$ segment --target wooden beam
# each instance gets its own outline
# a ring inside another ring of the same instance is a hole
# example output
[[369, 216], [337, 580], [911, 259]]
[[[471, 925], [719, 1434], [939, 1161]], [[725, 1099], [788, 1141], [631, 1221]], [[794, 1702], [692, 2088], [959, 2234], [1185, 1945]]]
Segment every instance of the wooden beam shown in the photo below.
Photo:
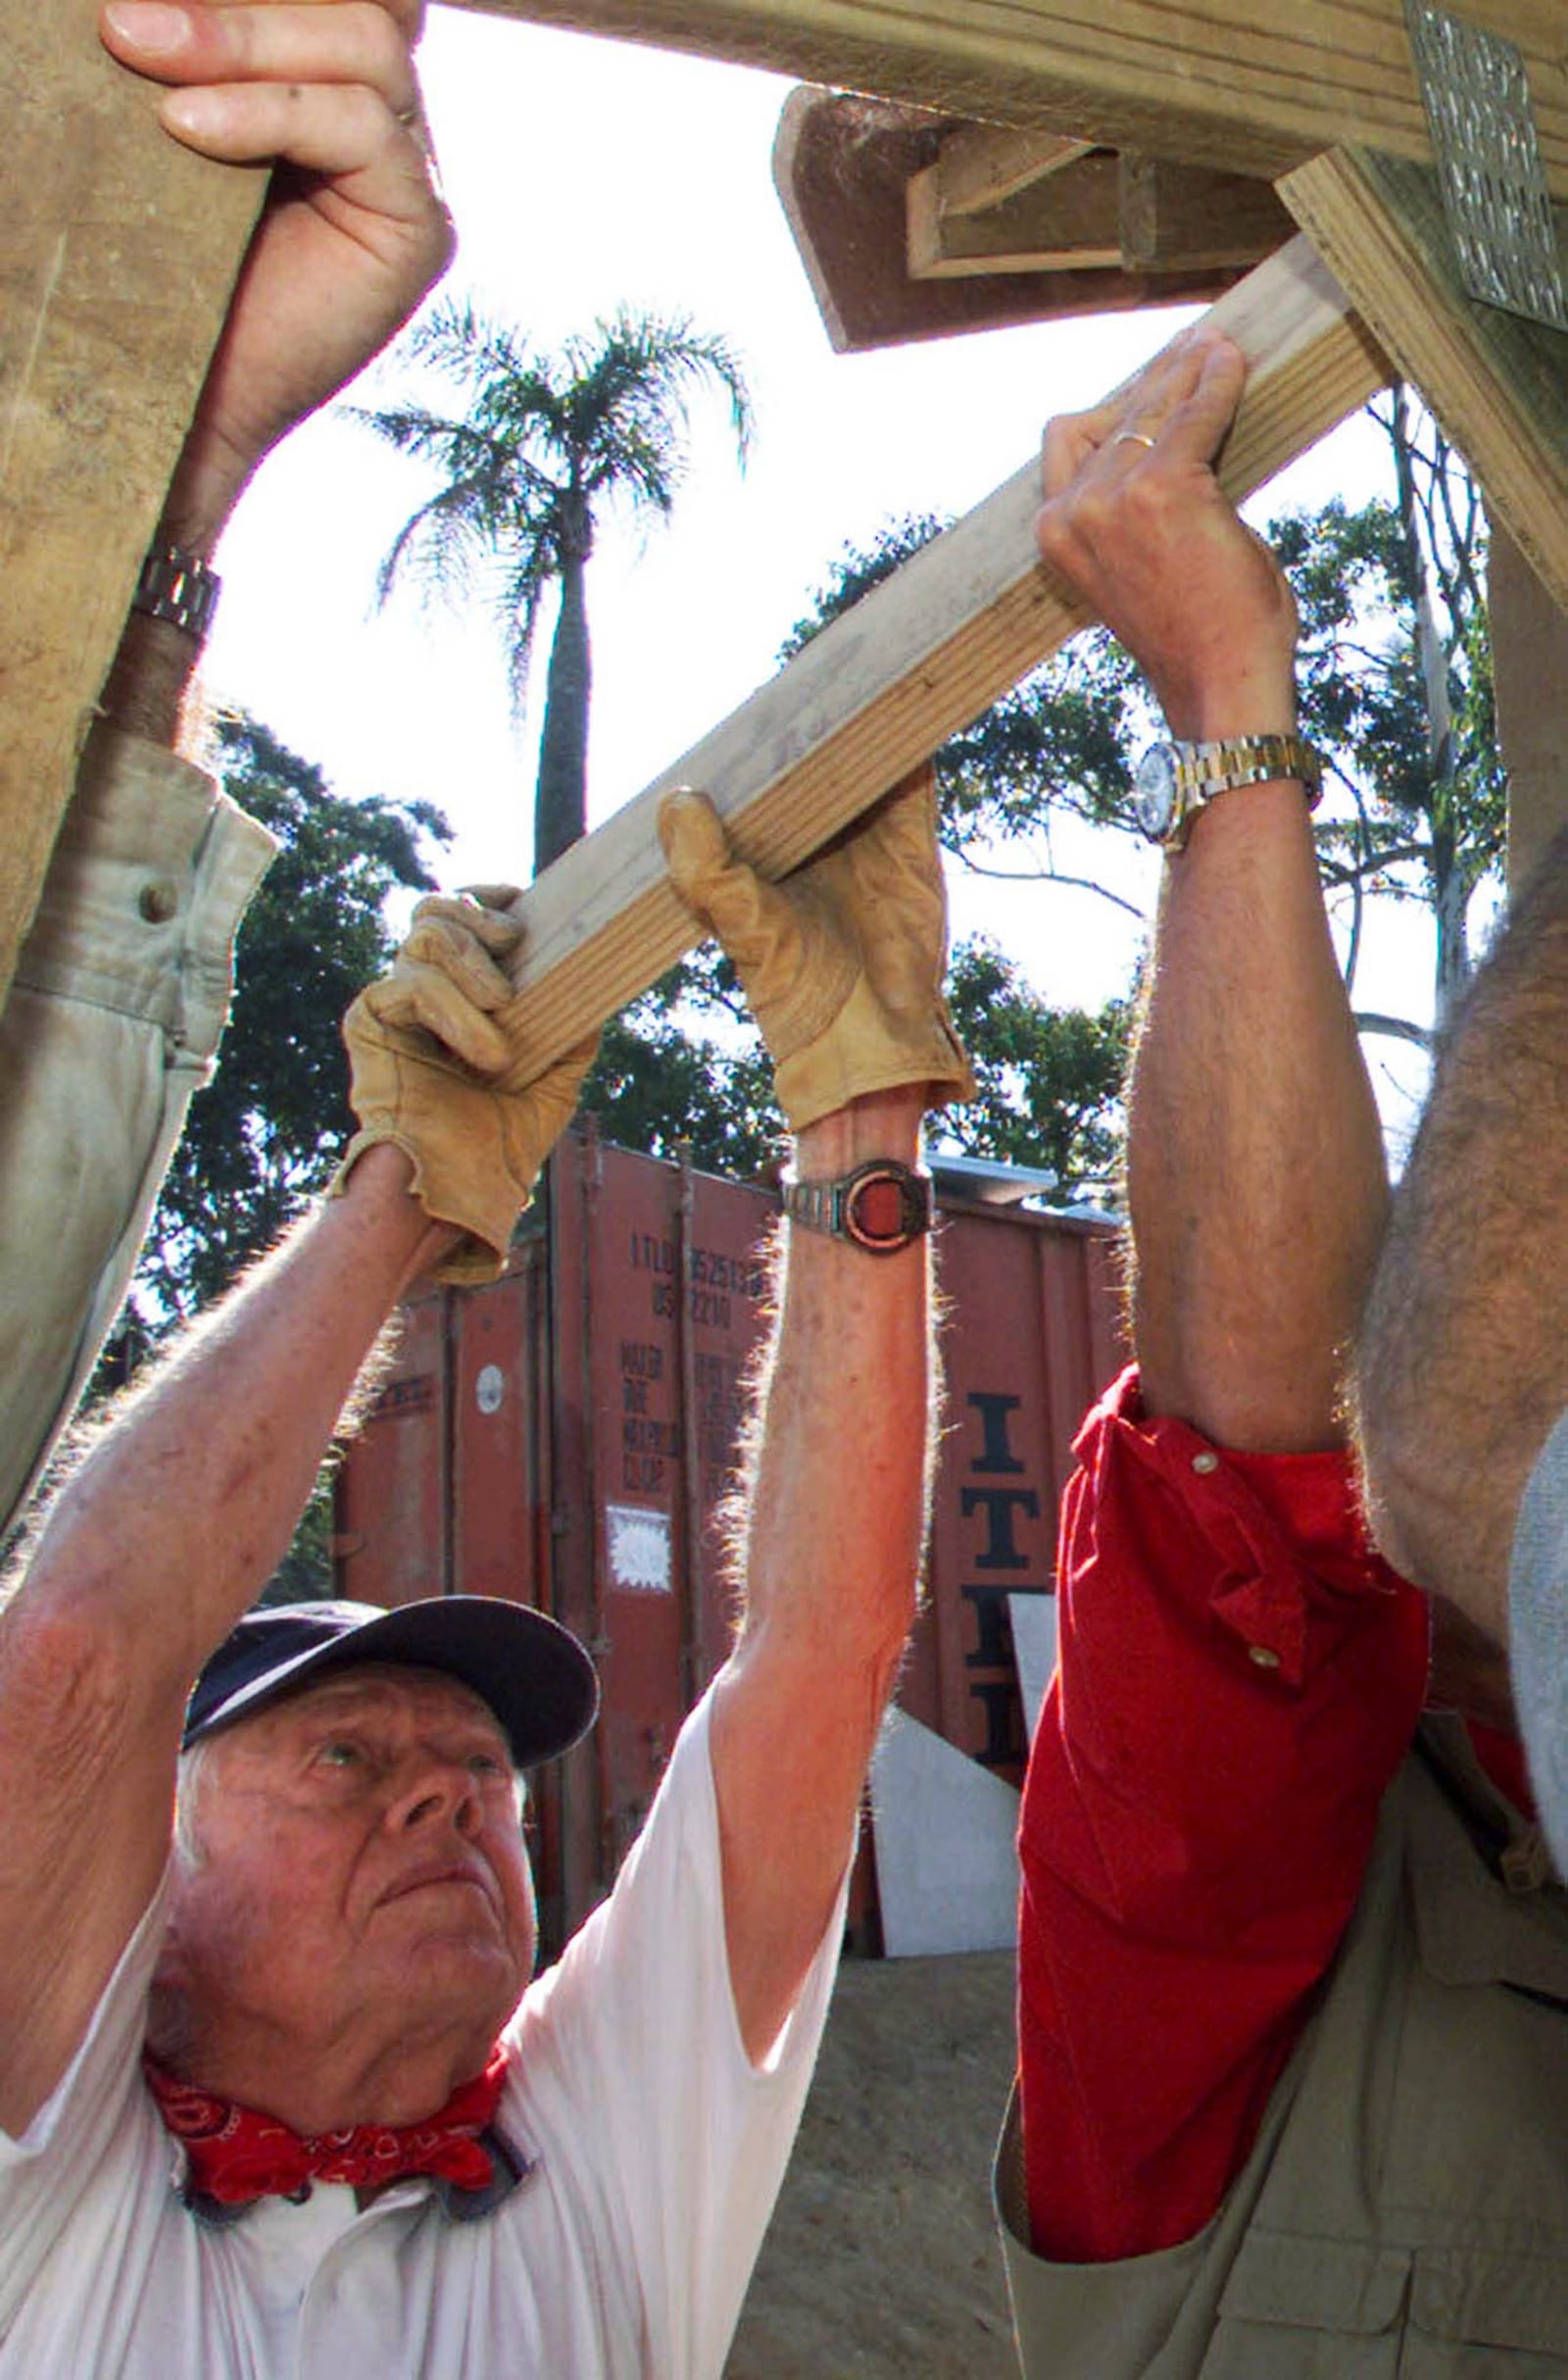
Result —
[[[981, 506], [823, 631], [721, 726], [538, 879], [518, 905], [526, 935], [515, 979], [521, 996], [514, 1020], [543, 1066], [646, 988], [691, 943], [691, 920], [668, 884], [655, 833], [661, 796], [678, 782], [705, 787], [728, 818], [737, 847], [771, 877], [800, 865], [921, 760], [1085, 623], [1083, 613], [1036, 559], [1037, 466], [1031, 462]], [[1251, 491], [1387, 381], [1388, 367], [1307, 241], [1297, 238], [1212, 309], [1253, 361], [1247, 400], [1222, 459], [1221, 477], [1234, 497]]]
[[[810, 81], [901, 100], [959, 118], [1056, 130], [1087, 141], [1273, 178], [1322, 149], [1352, 141], [1423, 161], [1432, 154], [1400, 0], [466, 0], [504, 13], [763, 67]], [[1568, 200], [1568, 44], [1563, 39], [1561, 0], [1460, 0], [1460, 13], [1517, 42], [1524, 54], [1546, 172], [1555, 194]]]
[[1253, 267], [1292, 237], [1293, 220], [1267, 181], [1127, 152], [1121, 154], [1119, 229], [1122, 265], [1128, 270], [1189, 273], [1225, 267]]
[[1568, 605], [1568, 336], [1472, 300], [1465, 292], [1433, 172], [1368, 152], [1338, 149], [1285, 178], [1279, 190], [1406, 379], [1412, 381], [1484, 485], [1488, 499], [1558, 604]]
[[941, 163], [914, 175], [907, 185], [907, 270], [913, 279], [973, 274], [1121, 268], [1119, 162], [1113, 152], [1062, 143], [1079, 154], [1017, 188], [992, 206], [949, 214], [944, 210], [940, 182]]
[[1555, 603], [1501, 523], [1493, 520], [1489, 567], [1489, 608], [1498, 733], [1508, 776], [1508, 880], [1511, 895], [1517, 894], [1558, 831], [1568, 823], [1568, 612]]
[[[1190, 274], [1255, 266], [1293, 235], [1294, 222], [1267, 181], [1127, 152], [1119, 154], [1048, 135], [992, 133], [991, 127], [967, 126], [944, 139], [936, 164], [912, 174], [906, 189], [908, 273], [912, 279], [1095, 269]], [[948, 169], [951, 150], [968, 131], [1033, 147], [1041, 161], [1030, 174], [1015, 170], [1008, 188], [987, 202], [966, 179], [961, 204], [953, 203]]]
[[1090, 143], [1054, 133], [1013, 130], [986, 124], [964, 124], [943, 136], [933, 174], [935, 210], [944, 219], [985, 214], [1085, 154]]
[[774, 146], [774, 180], [830, 340], [843, 353], [1023, 322], [1217, 298], [1241, 276], [1235, 269], [1171, 275], [1124, 273], [1119, 267], [1064, 272], [999, 273], [912, 280], [907, 273], [906, 190], [910, 177], [937, 162], [947, 137], [967, 128], [923, 111], [839, 92], [801, 88], [789, 94]]
[[96, 40], [96, 0], [0, 0], [6, 103], [6, 205], [0, 213], [0, 997], [11, 980], [17, 949], [30, 921], [84, 736], [200, 386], [263, 184], [261, 175], [208, 165], [179, 148], [151, 120], [156, 96], [111, 62]]

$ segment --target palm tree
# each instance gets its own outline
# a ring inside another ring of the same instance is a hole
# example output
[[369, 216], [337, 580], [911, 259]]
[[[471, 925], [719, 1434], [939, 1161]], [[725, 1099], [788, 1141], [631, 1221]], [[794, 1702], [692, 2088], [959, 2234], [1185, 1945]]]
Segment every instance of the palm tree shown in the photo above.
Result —
[[443, 373], [468, 400], [460, 419], [409, 404], [354, 413], [398, 450], [436, 466], [442, 484], [407, 521], [379, 568], [378, 600], [384, 603], [403, 572], [416, 577], [426, 595], [457, 599], [477, 592], [489, 603], [506, 640], [514, 716], [520, 723], [534, 637], [546, 589], [559, 582], [559, 609], [550, 654], [535, 804], [535, 869], [538, 873], [585, 831], [587, 736], [591, 674], [584, 575], [602, 514], [618, 504], [632, 516], [668, 518], [686, 466], [690, 399], [707, 386], [725, 393], [740, 463], [744, 464], [752, 432], [751, 405], [739, 363], [723, 339], [695, 331], [689, 322], [621, 311], [550, 355], [535, 355], [520, 332], [485, 319], [470, 305], [447, 304], [425, 320], [412, 335], [411, 353]]

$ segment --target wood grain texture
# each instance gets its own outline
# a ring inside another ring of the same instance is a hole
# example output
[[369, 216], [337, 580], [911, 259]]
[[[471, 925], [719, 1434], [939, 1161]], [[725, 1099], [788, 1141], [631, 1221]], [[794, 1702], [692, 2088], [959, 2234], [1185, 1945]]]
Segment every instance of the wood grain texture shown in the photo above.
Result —
[[[1425, 161], [1431, 150], [1400, 0], [887, 0], [872, 10], [860, 0], [466, 0], [466, 4], [750, 64], [966, 118], [1052, 129], [1088, 140], [1273, 178], [1321, 149], [1350, 140]], [[1568, 51], [1560, 0], [1465, 0], [1461, 14], [1516, 41], [1525, 55], [1547, 174], [1557, 195], [1568, 198]]]
[[[1040, 496], [1033, 460], [988, 500], [831, 625], [719, 727], [540, 878], [518, 905], [527, 935], [514, 978], [522, 995], [515, 1024], [544, 1066], [652, 983], [694, 941], [694, 922], [667, 884], [655, 820], [662, 793], [679, 782], [707, 789], [728, 820], [737, 850], [771, 877], [803, 863], [944, 741], [1086, 622], [1073, 600], [1037, 561], [1032, 533]], [[1297, 237], [1210, 311], [1253, 360], [1248, 397], [1222, 459], [1221, 478], [1236, 498], [1250, 492], [1387, 381], [1388, 367], [1306, 240]]]
[[1554, 602], [1499, 521], [1493, 520], [1489, 559], [1489, 599], [1498, 733], [1508, 775], [1508, 879], [1510, 894], [1515, 897], [1558, 831], [1568, 824], [1568, 612]]
[[1022, 322], [1167, 304], [1211, 302], [1242, 277], [1236, 269], [1169, 275], [1099, 269], [910, 278], [907, 271], [906, 189], [911, 177], [937, 162], [947, 135], [977, 130], [914, 108], [804, 86], [790, 93], [781, 116], [773, 152], [773, 178], [831, 343], [844, 353]]
[[97, 42], [94, 0], [0, 0], [7, 200], [0, 214], [0, 995], [10, 982], [17, 948], [31, 917], [91, 710], [116, 648], [137, 570], [162, 506], [264, 183], [260, 174], [214, 167], [177, 148], [151, 120], [156, 96], [112, 63]]
[[1485, 486], [1488, 499], [1558, 604], [1568, 605], [1568, 336], [1472, 300], [1464, 289], [1433, 171], [1361, 150], [1336, 150], [1284, 179], [1279, 193], [1334, 271], [1404, 377], [1413, 383]]
[[969, 124], [943, 137], [934, 174], [937, 210], [946, 219], [990, 211], [1024, 188], [1083, 155], [1088, 143], [1054, 134], [1013, 130], [982, 124]]
[[1237, 265], [1255, 266], [1293, 235], [1293, 221], [1267, 182], [1124, 152], [1120, 158], [1120, 240], [1123, 265], [1130, 270], [1188, 272]]
[[940, 165], [912, 177], [906, 192], [908, 234], [907, 263], [911, 277], [972, 276], [978, 273], [1122, 268], [1120, 161], [1107, 150], [1089, 150], [985, 208], [950, 215], [942, 207], [939, 182]]

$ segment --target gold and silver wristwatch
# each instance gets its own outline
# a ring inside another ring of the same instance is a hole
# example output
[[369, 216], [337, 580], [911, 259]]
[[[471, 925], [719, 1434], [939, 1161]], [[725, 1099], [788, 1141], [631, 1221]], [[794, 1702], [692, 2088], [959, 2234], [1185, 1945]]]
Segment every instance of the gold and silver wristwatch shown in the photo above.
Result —
[[1197, 743], [1156, 742], [1146, 752], [1133, 771], [1134, 814], [1144, 834], [1172, 852], [1184, 849], [1197, 814], [1219, 794], [1262, 783], [1296, 779], [1305, 791], [1309, 810], [1315, 807], [1322, 791], [1322, 760], [1313, 747], [1297, 734], [1266, 734]]

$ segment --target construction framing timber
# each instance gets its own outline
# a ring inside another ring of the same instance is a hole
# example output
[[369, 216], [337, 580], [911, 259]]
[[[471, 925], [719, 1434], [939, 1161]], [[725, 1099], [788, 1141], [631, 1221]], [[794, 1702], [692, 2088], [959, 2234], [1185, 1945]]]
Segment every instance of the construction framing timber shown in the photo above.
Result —
[[[1568, 603], [1568, 338], [1479, 310], [1458, 288], [1430, 184], [1430, 142], [1400, 0], [486, 0], [493, 12], [725, 58], [877, 96], [900, 166], [884, 211], [903, 259], [905, 183], [936, 165], [922, 195], [926, 270], [879, 317], [883, 339], [1215, 291], [1284, 226], [1271, 182], [1335, 273], [1298, 237], [1217, 300], [1254, 358], [1253, 386], [1225, 460], [1226, 484], [1243, 493], [1296, 457], [1396, 368], [1416, 383], [1472, 464], [1535, 574], [1506, 573], [1508, 614], [1550, 642], [1547, 595]], [[201, 164], [154, 131], [154, 96], [108, 62], [96, 43], [96, 0], [0, 0], [11, 107], [0, 248], [0, 993], [32, 912], [89, 722], [254, 217], [261, 176]], [[1080, 624], [1032, 557], [1033, 466], [820, 639], [624, 812], [557, 865], [525, 897], [530, 938], [521, 989], [543, 1066], [648, 983], [684, 946], [687, 922], [664, 884], [652, 825], [662, 788], [686, 777], [714, 793], [748, 855], [775, 872], [804, 859]], [[1559, 208], [1568, 204], [1568, 53], [1561, 0], [1450, 0], [1456, 11], [1520, 47], [1546, 178]], [[1568, 747], [1568, 686], [1557, 672], [1535, 683], [1521, 733], [1536, 751]], [[1242, 251], [1212, 245], [1215, 176], [1253, 178]], [[1062, 223], [1121, 265], [1053, 271]], [[795, 94], [785, 112], [790, 140], [834, 94]], [[1089, 152], [1116, 150], [1115, 191]], [[1072, 227], [1075, 165], [1088, 214]]]
[[[1036, 556], [1032, 526], [1039, 506], [1038, 466], [1032, 459], [995, 494], [830, 625], [726, 721], [536, 881], [517, 907], [527, 932], [515, 980], [524, 996], [514, 1021], [545, 1066], [657, 978], [691, 943], [692, 919], [667, 883], [655, 826], [659, 800], [673, 784], [695, 784], [713, 796], [740, 853], [770, 877], [798, 866], [1086, 621]], [[1208, 317], [1238, 340], [1252, 364], [1246, 400], [1222, 460], [1221, 478], [1234, 498], [1244, 497], [1388, 381], [1388, 365], [1306, 240], [1298, 237], [1219, 301]]]

